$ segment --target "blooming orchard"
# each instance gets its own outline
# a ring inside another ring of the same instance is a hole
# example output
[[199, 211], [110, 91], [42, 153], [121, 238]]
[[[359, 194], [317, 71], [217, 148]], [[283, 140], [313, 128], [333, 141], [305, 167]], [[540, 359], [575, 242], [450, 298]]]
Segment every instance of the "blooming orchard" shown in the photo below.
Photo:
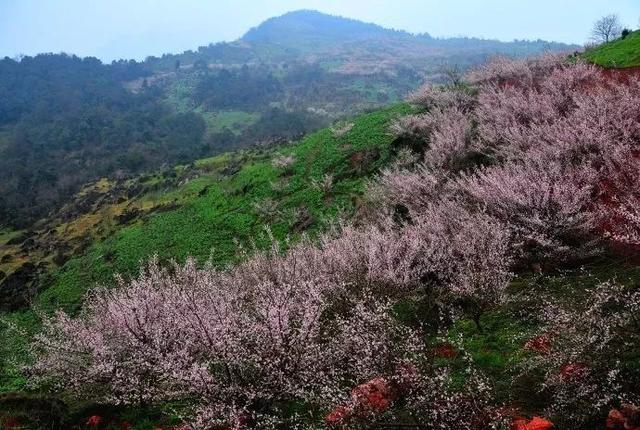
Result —
[[[468, 316], [483, 332], [482, 314], [501, 305], [514, 272], [529, 267], [548, 269], [574, 263], [613, 243], [632, 247], [640, 244], [640, 148], [640, 83], [611, 81], [598, 68], [579, 62], [569, 64], [554, 56], [533, 60], [498, 60], [470, 74], [468, 83], [445, 88], [425, 86], [409, 98], [427, 111], [398, 120], [391, 129], [410, 149], [396, 165], [381, 173], [368, 192], [377, 209], [365, 225], [344, 225], [313, 240], [306, 238], [282, 251], [276, 241], [271, 251], [248, 254], [242, 264], [226, 271], [197, 267], [194, 261], [164, 269], [153, 260], [136, 280], [120, 280], [117, 288], [98, 288], [88, 295], [82, 313], [73, 319], [62, 312], [48, 319], [33, 348], [37, 363], [31, 369], [37, 382], [50, 381], [78, 396], [92, 396], [102, 401], [145, 405], [187, 399], [186, 412], [195, 428], [255, 428], [326, 425], [351, 429], [402, 412], [428, 428], [484, 429], [500, 419], [487, 382], [468, 360], [463, 377], [433, 360], [439, 353], [426, 348], [424, 339], [435, 334], [402, 324], [395, 316], [394, 304], [420, 296], [433, 304], [429, 311]], [[580, 315], [554, 307], [542, 332], [524, 347], [533, 357], [529, 368], [543, 368], [545, 387], [552, 390], [556, 405], [548, 413], [561, 413], [578, 424], [590, 414], [585, 405], [607, 408], [627, 392], [617, 383], [620, 370], [612, 368], [605, 357], [623, 353], [627, 330], [637, 323], [638, 295], [604, 282]], [[518, 421], [518, 428], [551, 428], [550, 420], [538, 418]], [[272, 164], [285, 170], [294, 160], [281, 155]], [[442, 358], [461, 361], [466, 356], [453, 349]], [[618, 313], [606, 314], [610, 304]]]

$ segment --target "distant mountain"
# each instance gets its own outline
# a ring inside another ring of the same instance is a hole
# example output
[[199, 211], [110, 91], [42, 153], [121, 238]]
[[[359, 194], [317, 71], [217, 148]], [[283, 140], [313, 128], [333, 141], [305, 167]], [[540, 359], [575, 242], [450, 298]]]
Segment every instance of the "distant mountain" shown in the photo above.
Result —
[[360, 41], [384, 38], [411, 38], [409, 33], [387, 29], [375, 24], [367, 23], [356, 20], [325, 14], [311, 10], [300, 10], [269, 19], [258, 26], [250, 30], [242, 37], [241, 41], [253, 43], [271, 43], [296, 49], [313, 50], [337, 44], [345, 44]]
[[431, 75], [440, 65], [455, 63], [463, 69], [495, 55], [518, 56], [532, 55], [545, 51], [575, 51], [579, 46], [540, 40], [516, 40], [509, 42], [468, 37], [434, 38], [427, 33], [414, 35], [405, 31], [389, 29], [378, 25], [310, 10], [300, 10], [269, 19], [258, 26], [251, 29], [237, 41], [212, 44], [179, 54], [148, 58], [145, 64], [156, 70], [170, 70], [178, 60], [182, 66], [199, 62], [221, 66], [228, 65], [303, 62], [319, 63], [327, 70], [343, 73], [369, 74], [376, 71], [395, 72], [398, 67], [409, 67], [424, 75]]
[[121, 61], [106, 65], [93, 58], [82, 59], [64, 54], [45, 54], [16, 61], [6, 58], [0, 61], [0, 232], [4, 226], [28, 228], [49, 211], [57, 209], [86, 183], [104, 177], [124, 177], [238, 148], [297, 139], [303, 134], [342, 118], [400, 100], [423, 81], [444, 82], [443, 67], [455, 65], [461, 72], [496, 55], [525, 56], [547, 51], [574, 50], [572, 46], [542, 41], [522, 41], [506, 42], [469, 38], [440, 39], [393, 30], [351, 19], [302, 10], [275, 17], [250, 30], [238, 41], [212, 44], [179, 54], [150, 57], [145, 62]]

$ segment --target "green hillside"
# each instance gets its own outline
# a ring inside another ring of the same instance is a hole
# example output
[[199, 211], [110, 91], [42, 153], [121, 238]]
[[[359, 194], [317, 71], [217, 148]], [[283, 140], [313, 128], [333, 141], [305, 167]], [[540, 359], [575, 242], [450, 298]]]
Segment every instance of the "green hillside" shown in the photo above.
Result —
[[625, 38], [614, 41], [607, 44], [604, 44], [586, 52], [585, 57], [587, 60], [599, 65], [612, 68], [619, 68], [640, 67], [640, 31], [635, 31]]
[[[20, 244], [12, 243], [18, 233], [3, 232], [0, 236], [0, 254], [5, 262], [0, 268], [8, 273], [28, 264], [48, 268], [40, 273], [39, 282], [43, 290], [35, 299], [33, 309], [9, 313], [0, 329], [13, 325], [15, 329], [1, 338], [0, 365], [0, 392], [19, 389], [23, 382], [18, 369], [25, 353], [27, 333], [32, 333], [38, 326], [36, 312], [49, 312], [61, 307], [72, 311], [78, 308], [85, 292], [94, 285], [113, 282], [113, 274], [136, 274], [140, 263], [155, 255], [165, 262], [171, 259], [182, 261], [188, 256], [193, 256], [203, 263], [211, 257], [214, 264], [222, 266], [232, 263], [238, 258], [237, 243], [251, 248], [251, 239], [258, 236], [257, 247], [267, 243], [266, 225], [276, 238], [295, 237], [303, 233], [311, 234], [323, 229], [340, 214], [351, 217], [358, 210], [365, 180], [391, 159], [393, 138], [387, 131], [390, 121], [413, 110], [408, 105], [400, 104], [358, 117], [351, 122], [318, 131], [296, 144], [273, 149], [230, 153], [203, 160], [162, 173], [142, 177], [128, 187], [149, 190], [129, 199], [123, 197], [105, 198], [118, 187], [106, 180], [100, 181], [75, 197], [78, 203], [93, 193], [101, 193], [103, 203], [94, 205], [68, 219], [60, 215], [48, 221], [30, 240], [37, 243], [58, 243], [57, 247], [74, 248], [75, 255], [57, 269], [54, 261], [56, 253], [41, 249], [31, 250], [25, 258]], [[94, 242], [89, 247], [78, 246], [77, 241]], [[50, 234], [57, 234], [55, 241], [48, 238]]]

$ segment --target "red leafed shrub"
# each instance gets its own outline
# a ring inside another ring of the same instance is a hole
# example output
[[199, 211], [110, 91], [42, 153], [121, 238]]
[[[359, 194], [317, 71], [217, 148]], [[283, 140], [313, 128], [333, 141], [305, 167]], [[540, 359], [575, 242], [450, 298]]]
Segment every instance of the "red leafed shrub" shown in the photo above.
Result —
[[514, 421], [511, 427], [511, 430], [549, 430], [553, 428], [554, 424], [550, 421], [546, 419], [539, 417], [535, 417], [528, 421], [525, 419], [518, 419]]
[[393, 400], [392, 390], [388, 381], [385, 378], [379, 377], [359, 385], [352, 390], [351, 395], [356, 413], [360, 415], [369, 415], [383, 412], [389, 409]]
[[97, 415], [92, 415], [86, 420], [85, 424], [88, 426], [93, 427], [97, 427], [103, 422], [103, 418], [101, 416]]
[[12, 430], [21, 426], [22, 424], [20, 420], [18, 418], [9, 416], [0, 420], [2, 427], [3, 430]]
[[127, 421], [123, 421], [122, 423], [121, 421], [120, 428], [123, 430], [130, 430], [132, 427], [131, 423], [130, 423]]
[[543, 354], [549, 354], [551, 350], [552, 340], [552, 335], [548, 333], [543, 333], [543, 334], [536, 336], [525, 343], [525, 349], [529, 351], [538, 353]]
[[606, 428], [609, 430], [640, 430], [640, 408], [632, 405], [623, 405], [621, 409], [612, 409], [609, 413], [606, 422]]
[[384, 412], [390, 408], [395, 397], [395, 394], [388, 380], [382, 377], [378, 377], [361, 384], [352, 389], [349, 402], [338, 406], [325, 417], [325, 421], [328, 425], [335, 426], [342, 426], [353, 419], [367, 419]]
[[325, 422], [328, 426], [335, 427], [340, 427], [345, 425], [350, 419], [353, 413], [351, 407], [344, 405], [339, 405], [325, 417]]

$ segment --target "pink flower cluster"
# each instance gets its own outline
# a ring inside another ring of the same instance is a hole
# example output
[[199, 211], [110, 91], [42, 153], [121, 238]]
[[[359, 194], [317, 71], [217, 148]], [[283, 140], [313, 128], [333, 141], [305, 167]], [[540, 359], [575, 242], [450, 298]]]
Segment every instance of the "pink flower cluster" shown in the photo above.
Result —
[[[384, 172], [381, 179], [389, 202], [406, 206], [413, 216], [418, 216], [437, 200], [436, 196], [451, 195], [497, 219], [510, 233], [510, 242], [522, 260], [531, 263], [560, 262], [583, 257], [595, 249], [598, 243], [609, 240], [635, 245], [640, 237], [638, 206], [640, 202], [640, 165], [638, 161], [640, 141], [640, 83], [636, 77], [622, 81], [614, 79], [597, 67], [580, 62], [567, 64], [560, 57], [548, 56], [533, 60], [513, 60], [499, 59], [471, 73], [469, 79], [474, 88], [460, 86], [449, 89], [446, 100], [441, 91], [428, 86], [412, 97], [412, 101], [430, 110], [426, 113], [398, 121], [392, 131], [422, 143], [423, 160], [416, 168]], [[472, 93], [474, 102], [467, 101]]]

